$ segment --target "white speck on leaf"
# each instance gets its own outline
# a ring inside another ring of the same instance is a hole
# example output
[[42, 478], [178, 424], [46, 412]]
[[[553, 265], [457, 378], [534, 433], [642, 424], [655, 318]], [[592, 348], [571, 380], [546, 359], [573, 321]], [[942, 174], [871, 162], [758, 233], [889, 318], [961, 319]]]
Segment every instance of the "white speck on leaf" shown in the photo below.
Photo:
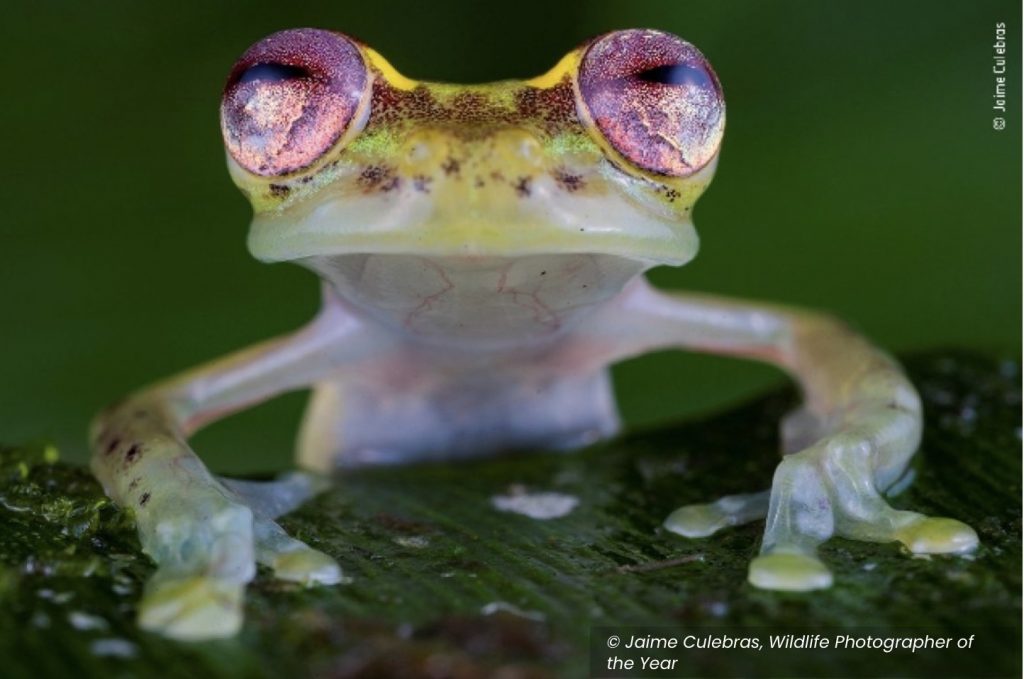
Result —
[[74, 596], [74, 592], [56, 592], [50, 589], [41, 589], [37, 591], [37, 596], [42, 599], [51, 601], [56, 604], [61, 605], [69, 602]]
[[492, 506], [501, 511], [517, 513], [539, 520], [547, 520], [564, 517], [573, 511], [579, 503], [579, 499], [575, 496], [553, 492], [540, 492], [532, 493], [520, 486], [513, 486], [506, 495], [494, 495], [491, 499]]
[[722, 601], [714, 601], [707, 605], [706, 609], [712, 616], [719, 617], [725, 616], [729, 610], [729, 605]]
[[75, 629], [83, 631], [92, 630], [106, 630], [109, 626], [107, 621], [103, 618], [79, 611], [73, 611], [68, 614], [68, 621]]
[[504, 612], [527, 619], [540, 622], [545, 620], [545, 616], [542, 612], [533, 610], [527, 611], [520, 608], [510, 603], [502, 601], [495, 601], [484, 605], [480, 611], [482, 615], [492, 615], [499, 612]]
[[136, 654], [136, 646], [130, 642], [124, 639], [114, 638], [108, 638], [104, 639], [98, 639], [91, 644], [90, 649], [94, 655], [104, 657], [133, 658]]

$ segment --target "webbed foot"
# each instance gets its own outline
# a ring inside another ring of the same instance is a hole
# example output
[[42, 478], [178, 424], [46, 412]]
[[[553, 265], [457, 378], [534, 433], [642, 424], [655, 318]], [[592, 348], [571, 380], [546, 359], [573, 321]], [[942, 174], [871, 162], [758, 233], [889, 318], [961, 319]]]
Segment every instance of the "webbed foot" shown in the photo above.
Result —
[[752, 585], [768, 589], [806, 590], [829, 586], [832, 577], [817, 557], [817, 547], [832, 535], [872, 542], [901, 542], [913, 553], [961, 553], [973, 550], [978, 544], [977, 535], [971, 528], [956, 520], [930, 517], [916, 512], [893, 509], [885, 499], [876, 484], [878, 459], [885, 460], [870, 437], [846, 433], [826, 438], [805, 451], [784, 457], [775, 474], [761, 554], [751, 565], [748, 578]]
[[823, 440], [801, 452], [785, 456], [777, 469], [770, 492], [724, 497], [713, 503], [685, 506], [672, 513], [665, 522], [666, 529], [687, 537], [705, 537], [721, 529], [766, 517], [767, 521], [760, 554], [749, 565], [748, 581], [758, 588], [789, 591], [807, 591], [831, 587], [832, 575], [817, 555], [818, 546], [833, 535], [871, 542], [900, 542], [914, 554], [956, 554], [970, 552], [978, 546], [978, 535], [967, 525], [954, 519], [931, 517], [916, 512], [896, 510], [888, 504], [876, 486], [876, 456], [869, 437], [839, 434]]
[[335, 584], [342, 580], [342, 570], [332, 558], [289, 536], [271, 517], [295, 508], [321, 487], [289, 475], [281, 480], [262, 483], [209, 480], [208, 486], [188, 488], [188, 498], [177, 494], [156, 494], [144, 511], [138, 514], [139, 534], [145, 551], [158, 563], [158, 569], [147, 584], [137, 615], [141, 627], [184, 641], [234, 636], [242, 626], [245, 585], [255, 576], [257, 562], [270, 567], [277, 578], [306, 585]]

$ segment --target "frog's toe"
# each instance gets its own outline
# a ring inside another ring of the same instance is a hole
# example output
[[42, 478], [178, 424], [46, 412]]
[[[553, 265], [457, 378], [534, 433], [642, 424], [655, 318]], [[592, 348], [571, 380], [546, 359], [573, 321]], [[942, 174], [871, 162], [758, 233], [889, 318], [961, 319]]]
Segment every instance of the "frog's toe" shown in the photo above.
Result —
[[342, 580], [342, 570], [335, 560], [322, 552], [311, 548], [298, 541], [294, 541], [297, 547], [287, 551], [278, 551], [266, 556], [266, 564], [273, 569], [275, 577], [287, 581], [299, 583], [307, 586], [339, 584]]
[[663, 525], [667, 530], [685, 537], [693, 538], [708, 537], [723, 528], [739, 525], [764, 518], [768, 510], [769, 491], [759, 493], [725, 496], [712, 503], [688, 505], [676, 510], [666, 518]]
[[955, 519], [931, 517], [915, 512], [892, 509], [882, 498], [862, 496], [858, 498], [844, 498], [843, 511], [837, 521], [838, 533], [847, 538], [877, 542], [888, 542], [897, 541], [903, 544], [913, 553], [930, 554], [962, 553], [973, 551], [979, 544], [978, 536], [971, 527]]
[[914, 521], [896, 531], [895, 537], [914, 553], [927, 554], [962, 553], [973, 551], [979, 544], [978, 536], [970, 526], [954, 519], [921, 516], [919, 520]]
[[291, 537], [275, 522], [263, 517], [257, 517], [255, 523], [255, 553], [257, 562], [271, 568], [278, 579], [299, 583], [307, 586], [339, 584], [343, 579], [342, 570], [335, 560], [326, 554], [310, 547], [303, 542]]
[[812, 555], [796, 553], [770, 553], [756, 557], [749, 565], [748, 582], [757, 587], [763, 589], [801, 592], [829, 588], [833, 582], [831, 573], [821, 561]]
[[138, 612], [138, 623], [142, 628], [173, 638], [186, 641], [230, 637], [236, 634], [240, 628], [243, 620], [242, 605], [245, 584], [232, 580], [228, 580], [202, 575], [180, 577], [163, 575], [159, 570], [148, 584]]
[[666, 518], [663, 525], [669, 531], [688, 538], [695, 538], [706, 537], [729, 525], [727, 517], [718, 510], [714, 504], [702, 504], [685, 506], [676, 510]]

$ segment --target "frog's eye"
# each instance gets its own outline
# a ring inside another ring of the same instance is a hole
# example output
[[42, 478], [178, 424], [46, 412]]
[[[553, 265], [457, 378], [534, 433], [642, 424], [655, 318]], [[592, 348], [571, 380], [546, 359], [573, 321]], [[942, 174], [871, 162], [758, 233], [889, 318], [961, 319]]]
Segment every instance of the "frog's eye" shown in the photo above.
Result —
[[718, 151], [724, 130], [725, 110], [720, 84], [710, 65], [695, 47], [672, 34], [651, 30], [627, 30], [607, 34], [592, 42], [583, 56], [578, 76], [580, 98], [600, 134], [611, 147], [639, 169], [656, 174], [678, 177], [690, 176], [707, 164]]
[[368, 72], [360, 50], [350, 39], [338, 33], [315, 29], [296, 29], [275, 33], [250, 47], [236, 63], [228, 78], [221, 105], [221, 126], [226, 147], [234, 160], [251, 173], [268, 177], [288, 174], [310, 166], [330, 150], [353, 122], [364, 98], [368, 97]]

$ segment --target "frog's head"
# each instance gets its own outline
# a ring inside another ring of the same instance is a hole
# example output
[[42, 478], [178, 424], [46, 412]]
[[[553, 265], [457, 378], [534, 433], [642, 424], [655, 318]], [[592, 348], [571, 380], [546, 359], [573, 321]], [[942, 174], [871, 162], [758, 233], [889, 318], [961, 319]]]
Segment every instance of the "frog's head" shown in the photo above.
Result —
[[535, 254], [574, 253], [612, 254], [652, 264], [683, 264], [695, 255], [699, 244], [690, 219], [692, 205], [712, 179], [723, 134], [725, 111], [720, 84], [707, 61], [694, 46], [670, 34], [653, 30], [626, 30], [604, 34], [568, 53], [550, 72], [530, 80], [465, 86], [415, 81], [400, 74], [376, 51], [338, 32], [298, 28], [273, 34], [245, 51], [229, 75], [221, 107], [221, 121], [231, 175], [256, 210], [248, 245], [257, 258], [276, 261], [355, 253], [517, 257]]

